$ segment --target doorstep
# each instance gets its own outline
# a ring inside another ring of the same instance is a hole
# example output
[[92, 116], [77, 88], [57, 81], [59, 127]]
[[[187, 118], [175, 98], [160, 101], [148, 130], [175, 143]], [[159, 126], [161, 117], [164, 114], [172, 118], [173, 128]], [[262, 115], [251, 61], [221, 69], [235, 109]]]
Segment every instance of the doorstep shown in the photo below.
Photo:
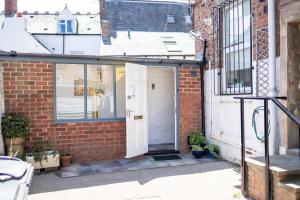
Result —
[[200, 164], [198, 163], [216, 162], [221, 160], [215, 160], [207, 158], [196, 159], [189, 154], [183, 154], [179, 155], [182, 159], [176, 160], [155, 161], [152, 156], [146, 156], [142, 159], [126, 159], [106, 161], [94, 161], [90, 163], [78, 164], [80, 163], [75, 163], [68, 167], [61, 167], [57, 175], [63, 178], [75, 177], [87, 175], [91, 175], [101, 173], [106, 173], [123, 172], [136, 170], [157, 168], [170, 167], [189, 165]]

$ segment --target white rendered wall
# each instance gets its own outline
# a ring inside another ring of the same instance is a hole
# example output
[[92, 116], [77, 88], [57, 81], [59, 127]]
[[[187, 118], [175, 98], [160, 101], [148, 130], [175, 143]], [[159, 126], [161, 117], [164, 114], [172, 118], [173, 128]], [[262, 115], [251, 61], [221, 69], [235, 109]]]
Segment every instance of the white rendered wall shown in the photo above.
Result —
[[[206, 135], [209, 142], [217, 144], [221, 147], [221, 154], [224, 159], [234, 162], [239, 162], [241, 159], [241, 153], [240, 146], [241, 142], [240, 113], [240, 101], [233, 98], [238, 95], [222, 96], [218, 96], [214, 95], [214, 82], [213, 73], [217, 72], [214, 70], [205, 70], [205, 109], [206, 131]], [[245, 100], [245, 136], [247, 157], [252, 156], [264, 156], [264, 144], [256, 138], [252, 124], [252, 114], [254, 109], [263, 105], [263, 101]], [[270, 138], [270, 152], [277, 151], [279, 129], [278, 129], [271, 131]], [[263, 135], [263, 112], [261, 112], [257, 117], [257, 127], [259, 132]], [[253, 96], [256, 96], [256, 81], [255, 70], [253, 70]], [[279, 65], [277, 61], [277, 69]], [[251, 96], [250, 94], [245, 96]], [[278, 126], [278, 120], [277, 122], [277, 128]]]

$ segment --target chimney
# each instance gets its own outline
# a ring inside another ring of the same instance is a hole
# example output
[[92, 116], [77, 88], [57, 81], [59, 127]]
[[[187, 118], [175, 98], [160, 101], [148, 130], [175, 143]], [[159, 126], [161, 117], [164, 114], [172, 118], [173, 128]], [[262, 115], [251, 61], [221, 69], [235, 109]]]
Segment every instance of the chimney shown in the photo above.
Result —
[[110, 37], [110, 28], [109, 21], [107, 20], [102, 20], [101, 22], [102, 36], [105, 37]]
[[105, 0], [99, 0], [100, 8], [100, 17], [103, 21], [105, 18]]
[[5, 0], [5, 17], [13, 17], [17, 12], [17, 0]]

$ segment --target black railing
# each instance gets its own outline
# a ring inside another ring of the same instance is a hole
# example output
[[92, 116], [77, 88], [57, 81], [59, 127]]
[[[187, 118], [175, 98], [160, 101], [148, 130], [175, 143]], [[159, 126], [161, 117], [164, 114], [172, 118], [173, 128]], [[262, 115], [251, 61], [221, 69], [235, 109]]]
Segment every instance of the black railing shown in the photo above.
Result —
[[276, 106], [288, 116], [291, 120], [297, 124], [299, 132], [299, 159], [300, 157], [300, 121], [298, 117], [287, 109], [279, 100], [288, 99], [285, 97], [234, 97], [240, 100], [241, 128], [241, 159], [242, 159], [241, 163], [242, 171], [241, 170], [242, 178], [242, 191], [244, 196], [247, 196], [247, 175], [245, 158], [246, 154], [245, 147], [245, 127], [244, 112], [245, 100], [260, 100], [264, 101], [264, 143], [265, 173], [265, 200], [272, 200], [272, 181], [270, 166], [269, 142], [269, 119], [268, 112], [269, 101], [273, 102]]

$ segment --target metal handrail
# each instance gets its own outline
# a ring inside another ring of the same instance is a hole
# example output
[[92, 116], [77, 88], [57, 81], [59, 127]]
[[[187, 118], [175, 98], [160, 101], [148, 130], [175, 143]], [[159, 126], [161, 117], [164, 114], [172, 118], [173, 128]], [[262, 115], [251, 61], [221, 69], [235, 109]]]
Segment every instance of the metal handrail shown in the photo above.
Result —
[[[288, 108], [283, 105], [279, 100], [279, 99], [284, 100], [288, 99], [285, 97], [256, 97], [250, 96], [252, 97], [234, 97], [235, 99], [239, 99], [240, 101], [241, 119], [241, 150], [242, 164], [241, 162], [242, 170], [242, 189], [244, 196], [247, 196], [246, 186], [247, 186], [246, 167], [245, 162], [245, 136], [244, 113], [244, 106], [245, 100], [263, 100], [264, 102], [264, 135], [265, 141], [264, 139], [265, 153], [265, 186], [266, 190], [265, 199], [268, 200], [272, 199], [272, 188], [271, 175], [270, 166], [269, 143], [269, 136], [268, 132], [269, 128], [268, 117], [268, 102], [271, 101], [281, 110], [294, 122], [298, 125], [299, 129], [299, 135], [300, 133], [300, 119], [294, 114], [288, 110]], [[299, 136], [299, 154], [300, 152], [300, 134]]]

